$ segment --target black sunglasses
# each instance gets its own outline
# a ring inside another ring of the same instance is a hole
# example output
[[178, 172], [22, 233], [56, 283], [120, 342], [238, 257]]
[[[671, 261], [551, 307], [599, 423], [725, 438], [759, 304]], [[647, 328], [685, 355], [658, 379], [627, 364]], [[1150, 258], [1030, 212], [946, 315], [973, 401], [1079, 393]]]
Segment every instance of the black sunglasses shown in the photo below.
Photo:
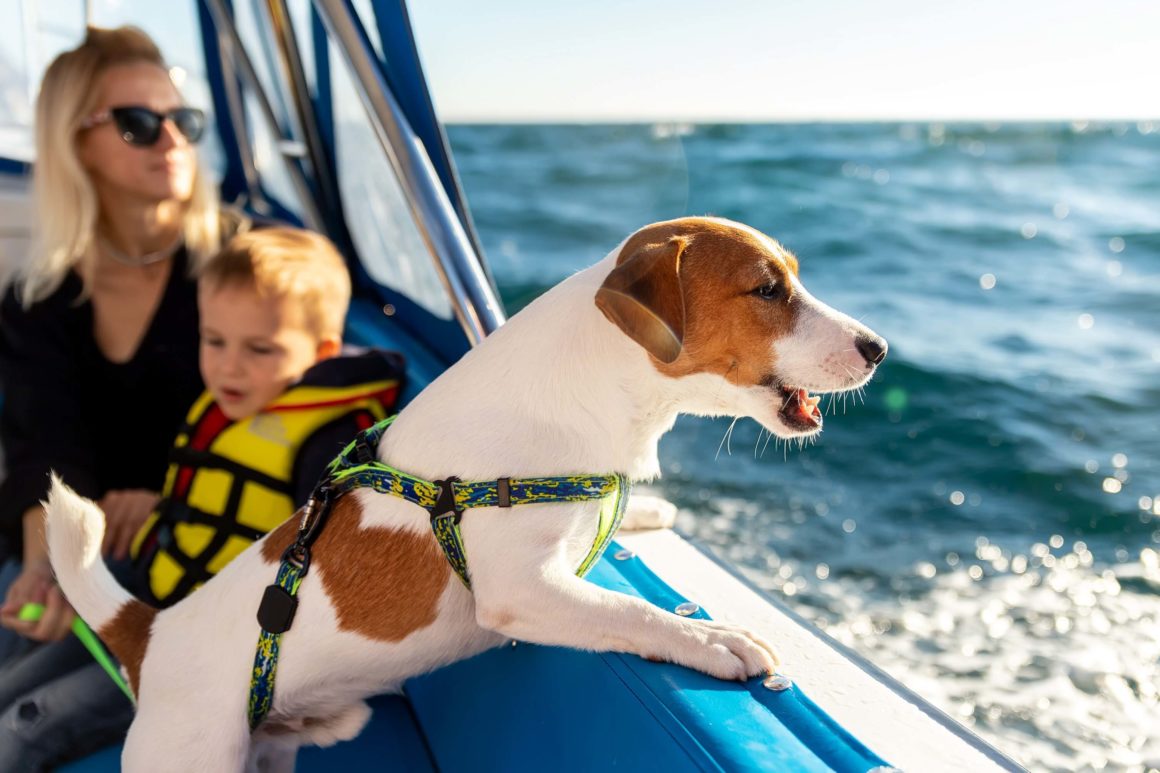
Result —
[[156, 143], [160, 137], [163, 123], [167, 119], [171, 120], [180, 133], [191, 143], [197, 143], [203, 134], [206, 122], [204, 112], [196, 108], [182, 107], [159, 113], [145, 107], [137, 106], [124, 106], [111, 108], [86, 118], [81, 125], [81, 129], [88, 129], [111, 121], [114, 122], [122, 138], [128, 144], [139, 147], [149, 147]]

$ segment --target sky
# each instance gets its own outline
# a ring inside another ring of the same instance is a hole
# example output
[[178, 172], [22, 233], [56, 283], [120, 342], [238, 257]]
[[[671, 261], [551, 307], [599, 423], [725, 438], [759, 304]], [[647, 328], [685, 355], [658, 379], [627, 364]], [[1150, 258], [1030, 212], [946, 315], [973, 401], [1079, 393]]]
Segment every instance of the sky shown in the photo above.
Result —
[[409, 0], [408, 5], [438, 113], [447, 121], [741, 120], [1044, 119], [1160, 118], [1160, 1], [1154, 0], [699, 0], [588, 0], [566, 3], [550, 0]]
[[[863, 120], [1160, 119], [1160, 0], [579, 0], [406, 0], [439, 116], [446, 121], [756, 121]], [[173, 63], [196, 65], [190, 32], [197, 27], [189, 1], [159, 3], [154, 0], [88, 0], [98, 24], [138, 23], [154, 34]], [[75, 44], [85, 0], [0, 0], [0, 18], [12, 20], [35, 8], [42, 66], [57, 50]], [[30, 28], [25, 24], [0, 24], [0, 51], [17, 52]], [[26, 122], [30, 106], [2, 82], [6, 118]], [[256, 0], [234, 0], [235, 9], [244, 10]], [[304, 8], [309, 0], [289, 0], [292, 8]], [[354, 0], [364, 10], [373, 0]]]

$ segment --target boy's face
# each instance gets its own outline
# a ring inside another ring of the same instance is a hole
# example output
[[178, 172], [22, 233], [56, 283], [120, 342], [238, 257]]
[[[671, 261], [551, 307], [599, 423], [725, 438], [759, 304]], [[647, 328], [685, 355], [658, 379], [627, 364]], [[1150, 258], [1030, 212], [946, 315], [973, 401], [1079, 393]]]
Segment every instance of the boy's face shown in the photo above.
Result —
[[200, 369], [207, 388], [228, 418], [238, 420], [253, 416], [278, 397], [309, 368], [320, 360], [337, 353], [339, 342], [333, 339], [320, 339], [306, 327], [304, 314], [299, 305], [290, 299], [260, 296], [254, 287], [239, 285], [213, 286], [202, 282], [198, 295], [201, 328], [200, 351]]

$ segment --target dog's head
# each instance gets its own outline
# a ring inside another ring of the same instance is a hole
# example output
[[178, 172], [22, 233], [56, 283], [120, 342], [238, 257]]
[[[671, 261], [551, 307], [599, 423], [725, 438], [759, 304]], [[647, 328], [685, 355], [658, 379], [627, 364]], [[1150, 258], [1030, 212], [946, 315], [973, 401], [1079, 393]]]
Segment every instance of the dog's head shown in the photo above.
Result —
[[[596, 294], [596, 304], [605, 316], [647, 352], [654, 368], [665, 377], [694, 383], [682, 408], [692, 413], [750, 416], [774, 434], [786, 438], [811, 435], [821, 430], [822, 416], [811, 394], [853, 390], [868, 381], [886, 354], [887, 343], [868, 328], [816, 300], [798, 280], [798, 260], [774, 240], [747, 226], [716, 218], [686, 218], [649, 225], [632, 235], [621, 248], [616, 264]], [[700, 374], [722, 377], [705, 381]]]

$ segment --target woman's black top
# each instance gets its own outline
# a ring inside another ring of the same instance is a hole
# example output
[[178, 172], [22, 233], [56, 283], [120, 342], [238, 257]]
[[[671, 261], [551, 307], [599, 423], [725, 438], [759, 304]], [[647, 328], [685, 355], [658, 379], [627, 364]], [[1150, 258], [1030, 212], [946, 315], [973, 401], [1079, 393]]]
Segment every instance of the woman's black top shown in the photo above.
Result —
[[91, 301], [77, 301], [83, 289], [79, 275], [71, 272], [54, 294], [25, 311], [10, 287], [0, 305], [0, 438], [7, 475], [0, 487], [0, 532], [17, 551], [22, 530], [22, 514], [46, 495], [50, 470], [55, 470], [72, 489], [97, 500], [110, 490], [135, 488], [160, 491], [164, 482], [168, 451], [190, 405], [204, 389], [198, 366], [199, 325], [195, 281], [188, 276], [186, 252], [176, 253], [162, 298], [136, 353], [125, 364], [108, 361], [95, 342]]

